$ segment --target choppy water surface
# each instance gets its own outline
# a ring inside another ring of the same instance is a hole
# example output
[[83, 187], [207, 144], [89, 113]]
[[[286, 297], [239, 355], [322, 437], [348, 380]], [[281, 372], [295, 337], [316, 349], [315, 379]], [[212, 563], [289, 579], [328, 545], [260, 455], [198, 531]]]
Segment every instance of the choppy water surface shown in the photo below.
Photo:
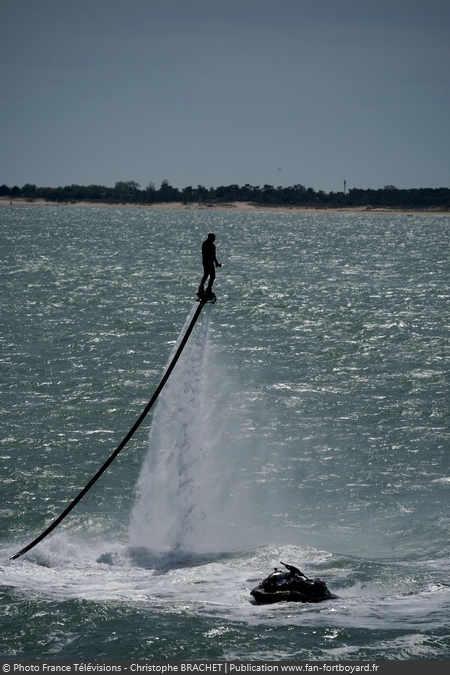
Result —
[[[449, 294], [450, 219], [446, 217], [253, 213], [212, 211], [44, 207], [1, 207], [1, 449], [0, 653], [3, 657], [73, 659], [450, 659], [450, 637]], [[156, 408], [115, 462], [56, 532], [18, 561], [8, 559], [49, 524], [87, 482], [124, 436], [152, 395], [192, 309], [201, 272], [199, 245], [210, 229], [217, 233], [218, 257], [224, 263], [216, 281], [217, 304], [206, 308]], [[263, 608], [250, 603], [249, 591], [282, 560], [297, 565], [310, 576], [322, 576], [339, 599], [317, 606], [282, 604]]]

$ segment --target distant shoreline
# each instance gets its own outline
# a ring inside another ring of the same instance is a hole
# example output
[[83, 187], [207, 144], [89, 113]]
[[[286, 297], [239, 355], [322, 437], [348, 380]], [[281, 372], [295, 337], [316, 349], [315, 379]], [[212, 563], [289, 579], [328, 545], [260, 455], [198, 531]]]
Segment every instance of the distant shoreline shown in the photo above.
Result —
[[413, 209], [363, 206], [357, 207], [345, 207], [339, 208], [268, 205], [261, 205], [248, 202], [226, 202], [222, 203], [204, 202], [196, 202], [185, 204], [181, 202], [166, 202], [146, 204], [142, 204], [81, 201], [61, 202], [54, 202], [41, 199], [35, 199], [0, 197], [0, 206], [12, 206], [17, 205], [59, 207], [73, 207], [139, 209], [143, 210], [154, 209], [189, 210], [214, 210], [291, 213], [321, 214], [319, 213], [340, 214], [393, 215], [420, 215], [424, 216], [439, 215], [450, 215], [450, 209]]

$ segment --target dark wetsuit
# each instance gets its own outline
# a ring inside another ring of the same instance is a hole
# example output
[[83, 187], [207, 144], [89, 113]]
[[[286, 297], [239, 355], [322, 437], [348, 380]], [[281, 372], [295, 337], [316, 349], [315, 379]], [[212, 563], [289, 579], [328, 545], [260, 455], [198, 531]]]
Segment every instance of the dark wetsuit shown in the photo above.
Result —
[[213, 240], [207, 238], [202, 245], [202, 258], [204, 273], [200, 285], [202, 289], [209, 276], [208, 289], [206, 290], [211, 290], [216, 275], [215, 271], [215, 267], [219, 265], [216, 256], [216, 247]]

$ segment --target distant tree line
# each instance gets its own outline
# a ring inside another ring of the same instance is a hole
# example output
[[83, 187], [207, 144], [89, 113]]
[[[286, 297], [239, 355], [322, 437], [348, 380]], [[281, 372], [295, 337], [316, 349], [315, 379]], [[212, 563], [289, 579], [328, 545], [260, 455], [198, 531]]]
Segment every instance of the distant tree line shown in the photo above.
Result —
[[316, 191], [312, 188], [307, 188], [300, 184], [288, 187], [275, 187], [267, 184], [262, 187], [248, 184], [241, 186], [235, 184], [208, 189], [200, 184], [195, 188], [191, 186], [180, 189], [171, 186], [168, 181], [164, 180], [158, 190], [151, 181], [144, 190], [136, 181], [117, 182], [113, 188], [97, 185], [82, 186], [74, 185], [62, 187], [39, 187], [27, 183], [22, 187], [1, 185], [0, 196], [21, 197], [30, 200], [43, 199], [49, 202], [64, 203], [75, 203], [81, 201], [96, 203], [125, 204], [152, 204], [172, 202], [191, 203], [201, 203], [213, 205], [239, 201], [268, 206], [299, 206], [321, 208], [341, 208], [350, 207], [416, 209], [450, 209], [450, 188], [439, 188], [399, 189], [390, 184], [379, 190], [352, 188], [345, 192], [332, 192]]

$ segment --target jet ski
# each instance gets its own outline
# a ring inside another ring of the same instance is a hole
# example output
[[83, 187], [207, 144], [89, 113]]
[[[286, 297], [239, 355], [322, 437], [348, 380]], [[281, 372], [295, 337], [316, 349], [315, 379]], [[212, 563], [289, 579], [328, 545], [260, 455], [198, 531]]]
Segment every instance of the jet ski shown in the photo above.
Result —
[[274, 603], [282, 601], [301, 602], [316, 603], [332, 599], [339, 597], [330, 592], [326, 585], [325, 581], [319, 578], [313, 579], [307, 578], [297, 567], [280, 562], [287, 570], [278, 570], [276, 567], [273, 572], [256, 587], [250, 593], [257, 603], [264, 604]]

